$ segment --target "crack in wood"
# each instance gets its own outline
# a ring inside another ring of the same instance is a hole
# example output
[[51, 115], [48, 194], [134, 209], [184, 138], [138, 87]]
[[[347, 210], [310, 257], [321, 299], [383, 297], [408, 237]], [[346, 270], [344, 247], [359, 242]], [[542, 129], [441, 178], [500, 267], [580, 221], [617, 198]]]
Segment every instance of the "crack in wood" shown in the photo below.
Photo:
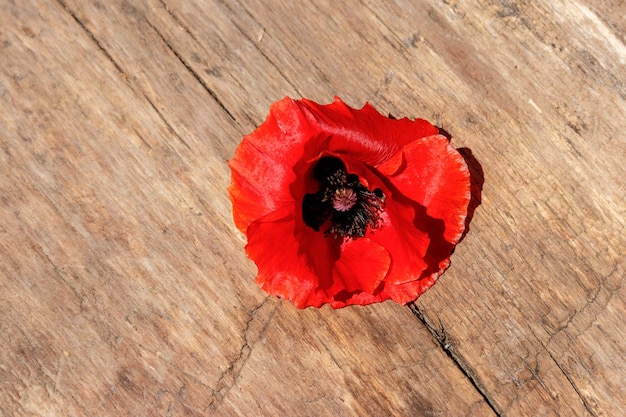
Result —
[[323, 341], [321, 337], [318, 337], [318, 340], [325, 350], [331, 359], [339, 369], [343, 371], [343, 367], [335, 356], [324, 341]]
[[186, 392], [187, 384], [188, 383], [184, 382], [183, 383], [178, 390], [177, 394], [173, 401], [168, 402], [168, 407], [166, 413], [166, 417], [171, 417], [175, 415], [174, 412], [175, 406], [177, 403], [181, 403], [184, 397]]
[[471, 367], [457, 351], [448, 339], [443, 323], [440, 323], [439, 330], [427, 319], [423, 311], [414, 303], [410, 303], [409, 309], [427, 329], [442, 349], [473, 386], [497, 417], [505, 416], [502, 409], [484, 385]]
[[205, 411], [210, 410], [213, 414], [221, 405], [225, 397], [232, 388], [237, 384], [242, 370], [250, 356], [254, 345], [259, 338], [263, 335], [276, 312], [280, 304], [276, 305], [263, 324], [255, 340], [250, 340], [248, 334], [251, 323], [255, 320], [257, 312], [266, 305], [270, 297], [266, 297], [260, 305], [252, 310], [243, 330], [243, 336], [244, 342], [241, 347], [237, 356], [221, 374], [218, 380], [210, 402], [205, 409]]
[[[301, 98], [303, 95], [280, 68], [279, 66], [274, 63], [264, 51], [260, 48], [259, 43], [250, 37], [242, 28], [238, 23], [231, 19], [231, 23], [233, 24], [246, 40], [258, 50], [261, 55], [276, 71], [287, 83]], [[228, 11], [229, 16], [235, 16], [236, 14], [229, 5], [228, 5], [222, 0], [218, 0], [220, 4], [225, 7]], [[241, 8], [249, 17], [261, 26], [260, 22], [256, 19], [246, 7], [242, 5]], [[265, 30], [264, 33], [265, 36]]]
[[202, 78], [191, 66], [156, 27], [148, 20], [147, 23], [161, 39], [167, 47], [185, 68], [213, 99], [228, 116], [234, 122], [238, 121], [230, 111], [218, 96], [208, 85]]
[[[558, 329], [551, 335], [546, 343], [542, 343], [543, 348], [548, 355], [564, 376], [574, 391], [581, 401], [586, 411], [592, 416], [597, 417], [598, 415], [594, 410], [592, 405], [580, 390], [570, 375], [557, 358], [549, 347], [556, 336], [567, 330], [575, 318], [583, 313], [595, 303], [600, 294], [603, 289], [607, 290], [609, 294], [602, 308], [603, 309], [608, 305], [615, 292], [619, 290], [621, 286], [614, 288], [607, 288], [608, 280], [618, 271], [617, 265], [611, 272], [607, 274], [599, 284], [597, 289], [584, 305], [573, 313], [566, 323]], [[577, 334], [580, 335], [586, 332], [593, 324], [597, 319], [597, 313], [586, 327]], [[537, 380], [539, 381], [538, 377], [534, 375]]]
[[183, 23], [178, 17], [174, 11], [168, 5], [165, 1], [161, 0], [159, 0], [159, 2], [168, 13], [171, 17], [187, 34], [191, 38], [197, 43], [198, 43], [197, 39], [195, 37], [192, 32], [188, 27], [188, 26]]
[[[602, 308], [602, 311], [611, 300], [615, 292], [619, 290], [621, 286], [614, 288], [608, 288], [607, 284], [610, 278], [617, 272], [618, 268], [616, 265], [613, 270], [604, 277], [593, 294], [581, 308], [575, 310], [565, 323], [556, 330], [549, 338], [543, 347], [547, 350], [555, 337], [561, 333], [567, 330], [576, 317], [580, 316], [582, 314], [595, 303], [604, 288], [608, 292], [608, 296]], [[593, 324], [597, 319], [597, 312], [594, 316], [593, 320], [590, 320], [586, 327], [579, 332], [577, 336], [585, 333]]]
[[64, 0], [56, 0], [63, 8], [75, 21], [80, 27], [90, 38], [96, 45], [97, 47], [106, 57], [114, 66], [120, 74], [125, 76], [126, 74], [122, 69], [120, 65], [116, 62], [103, 45], [98, 39], [93, 32], [91, 32], [70, 7], [66, 4]]
[[152, 101], [146, 94], [142, 92], [144, 98], [152, 108], [166, 126], [171, 133], [176, 137], [178, 141], [182, 143], [186, 148], [190, 150], [192, 149], [190, 145], [186, 143], [186, 142], [177, 132], [174, 128], [165, 117]]
[[[127, 74], [112, 56], [108, 52], [104, 46], [92, 31], [90, 31], [71, 8], [62, 0], [57, 0], [64, 10], [69, 14], [96, 45], [97, 47], [113, 65], [120, 74], [128, 81]], [[190, 71], [196, 80], [200, 82], [201, 84], [222, 108], [231, 119], [235, 120], [232, 114], [225, 108], [223, 104], [212, 91], [208, 88], [200, 78], [189, 66], [175, 50], [166, 40], [160, 32], [148, 21], [148, 25], [153, 28], [158, 35], [179, 60], [184, 65], [186, 69]], [[164, 123], [170, 132], [186, 147], [191, 150], [190, 146], [177, 132], [155, 105], [148, 97], [144, 91], [140, 89], [143, 97], [150, 105]], [[166, 6], [166, 10], [170, 10]]]
[[586, 411], [594, 417], [598, 417], [598, 414], [595, 413], [591, 405], [584, 396], [579, 389], [573, 380], [570, 376], [549, 350], [545, 349], [550, 356], [550, 357], [565, 377], [582, 402], [584, 407]]

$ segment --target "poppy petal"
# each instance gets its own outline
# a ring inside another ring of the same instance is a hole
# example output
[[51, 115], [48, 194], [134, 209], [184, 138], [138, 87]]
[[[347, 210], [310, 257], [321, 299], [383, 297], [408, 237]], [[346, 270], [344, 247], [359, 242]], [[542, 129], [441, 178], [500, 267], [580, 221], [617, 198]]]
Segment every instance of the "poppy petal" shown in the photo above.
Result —
[[309, 119], [311, 124], [316, 122], [321, 130], [328, 133], [331, 137], [328, 147], [329, 151], [336, 154], [345, 154], [366, 164], [376, 166], [387, 160], [408, 143], [421, 137], [433, 135], [438, 133], [438, 129], [423, 119], [410, 120], [406, 118], [400, 119], [391, 119], [383, 116], [371, 105], [367, 102], [362, 109], [354, 109], [348, 106], [336, 96], [334, 102], [328, 105], [322, 105], [306, 99], [302, 99], [299, 104]]
[[432, 273], [421, 278], [407, 283], [392, 285], [394, 284], [384, 285], [380, 295], [384, 299], [391, 299], [400, 304], [406, 304], [415, 300], [433, 285], [436, 281], [442, 271], [443, 272], [449, 264], [449, 259], [446, 266], [442, 265], [441, 272]]
[[435, 135], [416, 140], [403, 148], [402, 153], [406, 162], [402, 170], [389, 178], [390, 182], [405, 196], [425, 207], [428, 215], [434, 218], [443, 220], [445, 224], [444, 239], [451, 243], [456, 243], [461, 236], [465, 227], [465, 218], [470, 198], [470, 174], [464, 159], [460, 153], [450, 145], [448, 139], [441, 135]]
[[384, 247], [366, 237], [358, 239], [349, 239], [342, 244], [340, 257], [335, 264], [333, 274], [335, 286], [348, 292], [363, 292], [372, 294], [387, 275], [391, 262], [390, 254]]
[[423, 271], [428, 267], [425, 257], [430, 243], [430, 237], [423, 231], [415, 228], [414, 222], [416, 217], [415, 208], [411, 207], [404, 202], [397, 201], [391, 196], [387, 201], [385, 212], [382, 217], [383, 223], [381, 228], [371, 233], [370, 238], [388, 250], [391, 256], [392, 262], [386, 282], [396, 284], [404, 283], [418, 279]]
[[[304, 253], [298, 251], [298, 242], [295, 237], [295, 220], [293, 215], [288, 215], [278, 220], [268, 218], [253, 222], [249, 227], [247, 232], [248, 240], [246, 247], [247, 255], [257, 264], [258, 274], [255, 280], [259, 286], [271, 295], [280, 296], [293, 302], [297, 307], [302, 308], [309, 305], [320, 306], [325, 301], [317, 298], [316, 291], [324, 277], [314, 273]], [[316, 251], [317, 256], [323, 257], [322, 251]], [[326, 271], [327, 276], [331, 271]]]
[[[342, 245], [341, 240], [325, 237], [320, 233], [311, 232], [298, 224], [298, 220], [285, 211], [273, 213], [251, 224], [247, 233], [248, 237], [247, 254], [256, 264], [259, 270], [256, 281], [268, 293], [288, 299], [301, 308], [308, 306], [319, 306], [325, 303], [347, 304], [349, 293], [373, 293], [388, 273], [391, 261], [389, 253], [385, 248], [367, 238], [346, 240]], [[268, 245], [267, 242], [280, 242], [280, 246]], [[301, 234], [306, 234], [308, 238], [302, 238]]]
[[297, 179], [293, 168], [303, 156], [306, 146], [316, 148], [315, 143], [319, 130], [316, 125], [311, 125], [293, 100], [286, 98], [273, 104], [265, 122], [243, 140], [229, 164], [232, 174], [229, 191], [234, 207], [235, 224], [243, 233], [251, 222], [285, 205], [293, 205], [293, 198], [290, 194], [290, 185]]

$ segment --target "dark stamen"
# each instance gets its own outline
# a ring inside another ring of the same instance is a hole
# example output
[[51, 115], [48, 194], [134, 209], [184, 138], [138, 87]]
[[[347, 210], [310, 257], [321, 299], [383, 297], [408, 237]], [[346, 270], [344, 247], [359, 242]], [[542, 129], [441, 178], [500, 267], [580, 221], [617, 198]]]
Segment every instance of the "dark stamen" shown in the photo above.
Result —
[[381, 189], [377, 188], [371, 191], [362, 185], [357, 175], [347, 173], [344, 163], [340, 159], [332, 157], [322, 157], [318, 161], [313, 169], [313, 177], [319, 182], [320, 188], [316, 193], [306, 194], [302, 202], [302, 211], [305, 224], [317, 231], [328, 221], [329, 225], [324, 233], [336, 237], [356, 238], [365, 236], [368, 227], [374, 229], [379, 226], [380, 215], [383, 210], [385, 196]]

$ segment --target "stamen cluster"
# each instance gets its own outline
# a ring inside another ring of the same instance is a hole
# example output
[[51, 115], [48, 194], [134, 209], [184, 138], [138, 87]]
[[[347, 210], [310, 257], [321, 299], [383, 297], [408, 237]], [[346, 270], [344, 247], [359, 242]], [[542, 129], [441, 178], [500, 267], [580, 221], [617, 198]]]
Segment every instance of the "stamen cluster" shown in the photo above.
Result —
[[331, 235], [336, 238], [356, 238], [365, 236], [368, 228], [374, 229], [379, 226], [380, 216], [384, 207], [384, 195], [380, 187], [370, 191], [361, 183], [357, 175], [347, 173], [344, 163], [340, 159], [332, 157], [322, 157], [317, 163], [313, 170], [313, 177], [320, 183], [320, 188], [316, 193], [306, 194], [302, 202], [303, 218], [306, 225], [317, 231], [328, 222], [328, 227], [324, 232], [327, 236]]

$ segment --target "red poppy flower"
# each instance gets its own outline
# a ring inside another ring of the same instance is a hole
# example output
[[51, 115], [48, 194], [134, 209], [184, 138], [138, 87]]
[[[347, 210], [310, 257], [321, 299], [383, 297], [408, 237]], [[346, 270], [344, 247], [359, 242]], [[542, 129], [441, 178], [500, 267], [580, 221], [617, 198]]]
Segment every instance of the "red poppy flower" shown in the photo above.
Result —
[[470, 198], [470, 173], [463, 157], [436, 128], [425, 120], [393, 119], [381, 115], [368, 103], [361, 109], [352, 109], [338, 98], [330, 105], [321, 105], [306, 99], [296, 100], [286, 98], [273, 104], [265, 122], [243, 140], [229, 164], [232, 171], [232, 183], [229, 189], [236, 227], [248, 237], [246, 252], [258, 267], [257, 283], [268, 293], [286, 298], [300, 308], [328, 303], [335, 308], [353, 304], [367, 304], [390, 299], [403, 304], [413, 301], [433, 284], [437, 278], [449, 265], [451, 252], [463, 234]]

